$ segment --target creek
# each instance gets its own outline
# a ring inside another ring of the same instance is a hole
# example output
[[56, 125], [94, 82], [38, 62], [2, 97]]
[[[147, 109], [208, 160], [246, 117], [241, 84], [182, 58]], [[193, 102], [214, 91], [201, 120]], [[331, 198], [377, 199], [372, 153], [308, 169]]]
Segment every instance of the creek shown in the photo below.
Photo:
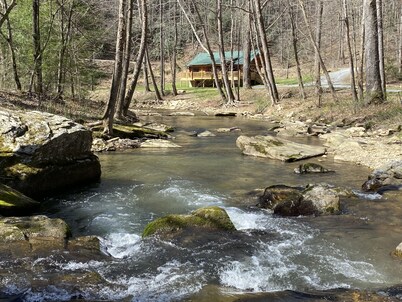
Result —
[[[292, 170], [300, 163], [284, 163], [272, 160], [243, 156], [234, 143], [240, 134], [246, 135], [267, 134], [270, 126], [267, 122], [238, 118], [219, 118], [207, 116], [187, 117], [165, 117], [153, 118], [175, 127], [174, 142], [183, 147], [178, 149], [140, 149], [99, 155], [102, 166], [102, 182], [46, 199], [47, 215], [64, 219], [71, 227], [73, 236], [95, 235], [101, 238], [103, 249], [112, 256], [107, 261], [95, 260], [85, 262], [38, 259], [50, 271], [78, 272], [98, 272], [104, 281], [101, 288], [87, 285], [81, 296], [87, 300], [102, 299], [132, 301], [232, 301], [233, 297], [246, 293], [293, 291], [304, 292], [343, 288], [376, 289], [402, 283], [401, 262], [392, 258], [389, 253], [402, 241], [401, 215], [402, 211], [400, 194], [390, 193], [380, 199], [373, 195], [364, 195], [359, 199], [342, 199], [342, 214], [337, 216], [283, 218], [274, 216], [271, 212], [255, 208], [256, 199], [247, 192], [277, 184], [305, 186], [309, 183], [325, 182], [334, 185], [358, 190], [369, 174], [369, 169], [348, 163], [334, 162], [331, 157], [312, 159], [337, 173], [314, 175], [295, 175]], [[215, 204], [226, 209], [241, 236], [218, 239], [206, 234], [194, 244], [182, 245], [151, 238], [143, 240], [141, 234], [146, 224], [154, 219], [170, 213], [188, 213], [195, 209]], [[77, 294], [61, 284], [36, 291], [30, 290], [25, 299], [29, 301], [53, 301], [68, 300]], [[188, 133], [207, 129], [213, 132], [217, 127], [240, 127], [241, 132], [218, 133], [216, 137], [193, 137]], [[321, 144], [317, 138], [303, 138], [296, 141], [312, 144]], [[294, 299], [309, 301], [307, 296]], [[280, 301], [292, 301], [288, 298]]]

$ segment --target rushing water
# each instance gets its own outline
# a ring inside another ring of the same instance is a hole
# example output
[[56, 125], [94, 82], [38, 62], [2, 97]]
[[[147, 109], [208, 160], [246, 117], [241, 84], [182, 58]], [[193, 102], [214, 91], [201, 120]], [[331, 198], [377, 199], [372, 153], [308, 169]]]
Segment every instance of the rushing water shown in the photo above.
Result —
[[[203, 117], [165, 117], [160, 120], [175, 127], [174, 140], [182, 149], [136, 150], [119, 153], [101, 154], [102, 183], [47, 200], [48, 214], [53, 217], [61, 217], [71, 226], [74, 236], [95, 235], [101, 239], [104, 250], [112, 256], [107, 260], [78, 261], [54, 259], [39, 259], [31, 266], [46, 265], [48, 271], [77, 272], [98, 272], [103, 279], [102, 288], [86, 285], [84, 290], [64, 288], [62, 284], [29, 289], [30, 285], [22, 277], [10, 282], [9, 292], [18, 292], [23, 286], [29, 290], [24, 298], [28, 301], [53, 301], [68, 300], [80, 293], [82, 298], [133, 301], [221, 301], [245, 292], [309, 291], [342, 288], [357, 288], [364, 289], [381, 288], [401, 282], [401, 263], [390, 256], [390, 252], [402, 240], [401, 223], [401, 197], [395, 193], [383, 197], [362, 195], [361, 199], [343, 200], [343, 214], [329, 217], [312, 217], [280, 218], [267, 211], [254, 208], [255, 200], [248, 192], [274, 184], [303, 185], [310, 183], [324, 182], [357, 190], [369, 173], [368, 169], [345, 163], [336, 163], [330, 158], [324, 158], [322, 164], [337, 171], [335, 174], [310, 175], [295, 175], [292, 170], [299, 165], [243, 156], [234, 143], [239, 134], [266, 134], [270, 125], [265, 122], [234, 118]], [[239, 232], [236, 236], [217, 238], [212, 234], [203, 235], [194, 242], [186, 243], [168, 242], [150, 238], [143, 240], [140, 235], [146, 224], [156, 218], [171, 213], [188, 213], [197, 208], [216, 204], [225, 208]], [[233, 126], [241, 128], [242, 132], [221, 133], [214, 137], [201, 138], [189, 136], [189, 132]], [[301, 140], [307, 143], [318, 144], [318, 140], [310, 138]]]

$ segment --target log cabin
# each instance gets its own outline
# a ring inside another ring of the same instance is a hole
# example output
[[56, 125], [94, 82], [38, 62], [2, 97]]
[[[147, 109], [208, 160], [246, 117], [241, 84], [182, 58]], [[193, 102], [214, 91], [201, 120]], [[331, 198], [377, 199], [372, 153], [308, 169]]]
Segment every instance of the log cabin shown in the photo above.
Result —
[[[212, 67], [212, 62], [208, 53], [204, 52], [205, 53], [198, 53], [187, 65], [187, 70], [179, 74], [180, 81], [187, 81], [190, 87], [212, 87], [215, 85]], [[225, 60], [228, 72], [229, 81], [233, 81], [234, 85], [243, 85], [243, 75], [244, 55], [242, 51], [236, 51], [232, 53], [229, 51], [225, 53]], [[257, 64], [256, 60], [259, 60], [259, 53], [252, 51], [250, 55], [250, 77], [252, 85], [262, 84], [263, 83], [257, 71]], [[221, 65], [221, 60], [218, 52], [214, 52], [213, 55], [217, 67], [219, 82], [222, 80]], [[232, 60], [233, 62], [233, 69], [232, 66]]]

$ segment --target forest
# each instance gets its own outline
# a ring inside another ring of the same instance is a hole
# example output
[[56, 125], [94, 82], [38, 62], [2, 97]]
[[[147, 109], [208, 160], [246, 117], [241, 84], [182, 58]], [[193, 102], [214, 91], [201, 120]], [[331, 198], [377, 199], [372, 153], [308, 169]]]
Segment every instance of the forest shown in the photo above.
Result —
[[[213, 1], [207, 0], [176, 1], [146, 0], [97, 1], [93, 0], [1, 0], [1, 73], [0, 86], [6, 90], [16, 90], [45, 102], [57, 102], [62, 100], [86, 98], [103, 77], [113, 77], [110, 86], [110, 92], [103, 116], [105, 133], [110, 133], [113, 119], [126, 117], [136, 89], [139, 83], [149, 86], [148, 81], [152, 83], [156, 99], [162, 100], [166, 90], [171, 90], [173, 95], [177, 95], [177, 83], [189, 60], [198, 52], [205, 52], [216, 64], [213, 52], [219, 53], [219, 60], [226, 62], [217, 66], [212, 63], [215, 85], [224, 104], [233, 105], [240, 99], [239, 85], [229, 80], [228, 74], [234, 70], [233, 56], [225, 57], [236, 52], [244, 52], [245, 61], [242, 83], [245, 89], [251, 88], [250, 79], [250, 53], [256, 51], [259, 55], [256, 68], [267, 94], [267, 98], [273, 105], [280, 101], [275, 70], [287, 70], [286, 78], [293, 69], [292, 76], [297, 79], [301, 99], [306, 97], [304, 85], [313, 81], [319, 105], [323, 90], [328, 90], [334, 99], [338, 99], [328, 71], [345, 66], [350, 70], [350, 89], [354, 101], [366, 104], [385, 102], [387, 83], [396, 83], [400, 80], [402, 71], [402, 5], [400, 1], [358, 0], [319, 1], [297, 0], [248, 1], [244, 0]], [[98, 63], [103, 60], [114, 60], [113, 71], [105, 74]], [[328, 87], [322, 87], [321, 80], [325, 77]], [[143, 81], [140, 74], [146, 74]], [[219, 79], [218, 72], [223, 73]]]

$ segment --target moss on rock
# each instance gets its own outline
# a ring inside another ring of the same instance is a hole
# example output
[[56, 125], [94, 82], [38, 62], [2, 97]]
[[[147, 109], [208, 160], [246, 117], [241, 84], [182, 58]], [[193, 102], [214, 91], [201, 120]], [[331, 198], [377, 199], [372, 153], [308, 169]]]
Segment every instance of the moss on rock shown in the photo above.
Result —
[[200, 228], [205, 230], [218, 231], [232, 231], [236, 230], [228, 215], [224, 209], [217, 207], [209, 207], [196, 210], [189, 215], [182, 215], [172, 214], [155, 220], [146, 226], [142, 235], [144, 238], [152, 235], [171, 234], [187, 228]]
[[16, 215], [20, 214], [21, 215], [31, 211], [38, 207], [39, 203], [19, 192], [5, 185], [0, 184], [0, 215], [8, 216], [9, 215]]

